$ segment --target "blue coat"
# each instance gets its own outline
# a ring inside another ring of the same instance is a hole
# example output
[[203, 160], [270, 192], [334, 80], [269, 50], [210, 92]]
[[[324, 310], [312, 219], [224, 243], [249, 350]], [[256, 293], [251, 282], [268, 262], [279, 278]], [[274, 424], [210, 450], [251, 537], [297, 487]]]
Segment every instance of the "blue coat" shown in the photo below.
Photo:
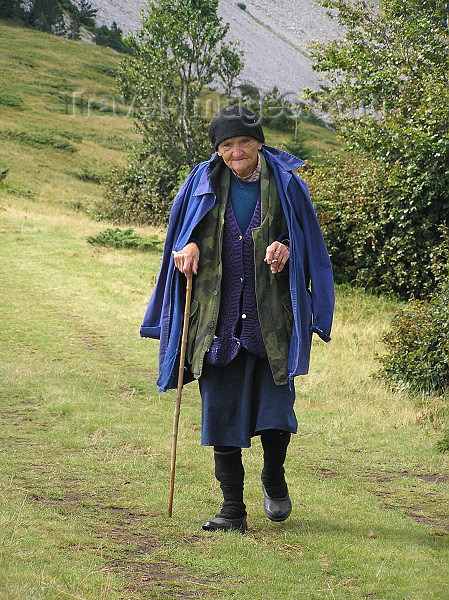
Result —
[[[325, 341], [329, 342], [333, 315], [334, 295], [332, 268], [317, 218], [314, 211], [306, 184], [293, 171], [304, 163], [299, 159], [278, 149], [263, 146], [262, 152], [274, 175], [289, 232], [290, 248], [289, 270], [290, 288], [294, 321], [287, 367], [290, 381], [297, 375], [306, 374], [309, 366], [312, 331], [316, 333]], [[196, 166], [186, 179], [174, 201], [170, 216], [160, 272], [140, 329], [140, 336], [160, 339], [159, 358], [159, 377], [157, 383], [160, 391], [176, 388], [185, 295], [185, 277], [175, 268], [172, 252], [181, 250], [190, 240], [194, 228], [217, 201], [206, 173], [210, 160]], [[310, 302], [312, 306], [312, 322], [307, 322], [303, 315], [310, 315]], [[193, 380], [187, 372], [185, 382]]]

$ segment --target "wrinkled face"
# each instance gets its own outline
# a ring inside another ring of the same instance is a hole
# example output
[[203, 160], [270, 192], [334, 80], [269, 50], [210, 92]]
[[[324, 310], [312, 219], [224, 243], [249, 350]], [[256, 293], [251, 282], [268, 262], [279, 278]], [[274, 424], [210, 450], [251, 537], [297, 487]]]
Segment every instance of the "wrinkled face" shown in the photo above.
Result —
[[228, 167], [236, 172], [239, 177], [244, 178], [250, 176], [256, 167], [258, 160], [258, 150], [262, 149], [262, 144], [257, 140], [251, 137], [245, 136], [236, 136], [225, 140], [219, 144], [217, 152], [223, 159], [225, 163]]

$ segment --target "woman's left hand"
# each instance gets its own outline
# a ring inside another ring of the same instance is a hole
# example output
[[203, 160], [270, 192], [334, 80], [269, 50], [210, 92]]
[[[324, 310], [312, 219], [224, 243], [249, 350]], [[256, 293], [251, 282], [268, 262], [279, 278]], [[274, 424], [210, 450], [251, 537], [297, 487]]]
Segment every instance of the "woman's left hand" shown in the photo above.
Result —
[[270, 269], [273, 274], [281, 272], [290, 256], [290, 252], [288, 247], [280, 242], [276, 241], [267, 247], [264, 261], [270, 266]]

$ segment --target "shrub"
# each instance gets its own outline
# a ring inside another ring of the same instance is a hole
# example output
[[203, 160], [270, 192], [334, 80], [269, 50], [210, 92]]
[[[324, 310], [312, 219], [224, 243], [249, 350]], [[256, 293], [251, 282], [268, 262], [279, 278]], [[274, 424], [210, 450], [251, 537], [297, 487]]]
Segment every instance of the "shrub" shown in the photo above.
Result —
[[449, 452], [449, 426], [444, 428], [442, 437], [441, 439], [437, 441], [436, 446], [437, 450], [441, 452]]
[[377, 289], [387, 288], [383, 281], [386, 269], [383, 259], [376, 256], [384, 243], [384, 237], [380, 226], [382, 209], [381, 203], [375, 201], [381, 193], [382, 170], [380, 166], [365, 158], [340, 156], [328, 157], [327, 161], [318, 166], [307, 164], [301, 169], [301, 174], [307, 181], [323, 231], [332, 263], [337, 283], [349, 283]]
[[400, 165], [392, 167], [368, 157], [348, 152], [334, 156], [330, 156], [326, 162], [304, 172], [304, 177], [308, 182], [326, 238], [337, 281], [353, 283], [377, 292], [391, 292], [405, 299], [412, 297], [425, 297], [435, 289], [437, 275], [434, 263], [436, 257], [440, 255], [444, 219], [448, 216], [443, 203], [431, 202], [424, 192], [422, 198], [417, 194], [415, 203], [404, 183]]
[[[324, 74], [328, 84], [315, 91], [306, 91], [309, 101], [316, 102], [322, 112], [332, 118], [345, 142], [348, 150], [370, 158], [372, 167], [380, 174], [382, 186], [374, 182], [375, 192], [364, 191], [365, 201], [374, 204], [366, 209], [358, 205], [356, 219], [365, 221], [368, 234], [370, 214], [375, 220], [371, 226], [374, 232], [372, 250], [367, 252], [367, 264], [360, 259], [356, 278], [379, 289], [392, 291], [404, 298], [411, 296], [425, 297], [434, 280], [429, 267], [431, 256], [440, 239], [439, 227], [447, 220], [449, 209], [449, 132], [449, 89], [447, 83], [449, 48], [447, 41], [447, 1], [424, 2], [391, 0], [376, 3], [347, 0], [317, 0], [331, 12], [346, 30], [346, 35], [323, 45], [317, 44], [311, 54], [316, 60], [314, 68]], [[345, 183], [351, 188], [355, 178], [349, 173], [349, 179]], [[371, 180], [368, 168], [363, 174]]]
[[101, 232], [97, 235], [88, 237], [87, 240], [91, 245], [119, 248], [132, 248], [143, 251], [149, 251], [158, 250], [162, 242], [159, 240], [152, 238], [145, 238], [134, 233], [133, 229], [122, 230], [119, 228], [113, 229], [109, 228]]
[[114, 21], [110, 29], [105, 25], [95, 29], [95, 33], [94, 40], [96, 44], [109, 47], [121, 53], [131, 53], [131, 49], [126, 43], [123, 38], [123, 31], [118, 27], [116, 22]]
[[55, 149], [73, 153], [77, 151], [77, 148], [72, 145], [68, 142], [46, 134], [40, 133], [32, 133], [24, 131], [6, 129], [4, 130], [0, 130], [0, 138], [9, 139], [27, 145], [38, 148], [41, 148], [46, 146], [55, 148]]
[[434, 295], [429, 301], [410, 301], [406, 307], [394, 318], [390, 331], [383, 337], [388, 350], [387, 354], [379, 358], [382, 368], [378, 376], [395, 386], [421, 393], [443, 395], [449, 391], [449, 283], [447, 279], [441, 283]]
[[298, 132], [296, 138], [290, 141], [284, 141], [282, 144], [282, 149], [284, 149], [289, 153], [303, 160], [308, 160], [312, 158], [312, 150], [308, 146], [306, 142], [306, 137], [302, 132]]
[[80, 168], [82, 169], [75, 170], [71, 170], [65, 171], [70, 175], [80, 180], [92, 183], [100, 184], [104, 182], [107, 177], [107, 173], [105, 172], [92, 169], [85, 167]]
[[128, 166], [122, 169], [114, 168], [110, 170], [105, 191], [104, 198], [97, 203], [93, 212], [93, 216], [99, 219], [106, 219], [116, 223], [124, 223], [166, 225], [173, 198], [178, 188], [178, 166], [167, 159], [149, 152], [145, 146], [141, 144], [136, 151], [136, 158], [132, 160]]
[[21, 98], [15, 95], [5, 92], [0, 91], [0, 105], [18, 108], [22, 107], [22, 103], [23, 103]]

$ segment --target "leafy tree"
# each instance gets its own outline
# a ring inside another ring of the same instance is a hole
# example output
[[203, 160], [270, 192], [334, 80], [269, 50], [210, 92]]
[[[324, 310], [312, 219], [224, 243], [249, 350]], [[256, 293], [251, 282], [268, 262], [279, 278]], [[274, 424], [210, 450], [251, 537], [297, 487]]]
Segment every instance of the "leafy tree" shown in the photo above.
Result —
[[67, 38], [74, 40], [81, 40], [81, 20], [80, 15], [78, 11], [72, 11], [69, 16], [70, 22], [69, 27], [67, 33]]
[[96, 29], [95, 32], [94, 40], [96, 44], [106, 46], [123, 53], [130, 53], [131, 49], [123, 39], [123, 31], [118, 27], [116, 22], [113, 22], [111, 29], [104, 25]]
[[[134, 54], [123, 61], [118, 74], [119, 87], [125, 98], [135, 106], [137, 127], [142, 136], [142, 142], [135, 151], [131, 159], [131, 163], [123, 173], [116, 172], [110, 184], [118, 194], [111, 209], [116, 219], [119, 208], [123, 206], [123, 219], [131, 217], [135, 220], [161, 223], [167, 219], [172, 197], [178, 184], [178, 172], [211, 155], [207, 134], [207, 124], [198, 111], [197, 104], [200, 92], [218, 76], [225, 57], [234, 60], [233, 49], [224, 40], [228, 28], [217, 15], [218, 0], [149, 0], [141, 31], [127, 41]], [[243, 63], [236, 61], [237, 67]]]
[[62, 14], [61, 15], [55, 22], [52, 28], [52, 32], [56, 35], [60, 36], [64, 36], [67, 34], [67, 30], [64, 18]]
[[24, 18], [24, 13], [21, 4], [20, 0], [0, 0], [0, 18], [9, 19], [19, 19], [19, 20]]
[[37, 29], [51, 33], [55, 24], [60, 23], [62, 16], [62, 11], [58, 0], [34, 0], [31, 5], [31, 9], [29, 12], [29, 22]]
[[238, 42], [234, 44], [234, 48], [225, 46], [222, 49], [220, 55], [220, 60], [218, 72], [218, 77], [224, 88], [225, 95], [229, 97], [231, 96], [235, 87], [236, 78], [242, 70], [244, 66], [244, 62], [242, 57], [239, 53], [239, 45]]
[[96, 26], [95, 18], [98, 11], [99, 10], [92, 7], [91, 3], [86, 0], [78, 0], [78, 9], [81, 23], [90, 29], [94, 29]]
[[138, 117], [138, 125], [144, 136], [156, 137], [161, 144], [161, 155], [167, 148], [169, 154], [175, 153], [183, 157], [183, 162], [192, 166], [209, 151], [206, 141], [205, 130], [206, 124], [197, 115], [196, 102], [202, 89], [212, 83], [215, 76], [219, 74], [224, 55], [229, 58], [232, 54], [231, 47], [223, 42], [229, 26], [223, 25], [217, 14], [218, 0], [164, 0], [157, 2], [150, 0], [141, 31], [129, 42], [136, 56], [125, 60], [119, 72], [119, 86], [129, 100], [135, 99], [141, 108]]
[[[345, 37], [315, 48], [316, 69], [324, 73], [331, 85], [309, 95], [326, 113], [332, 115], [349, 152], [371, 160], [378, 177], [378, 184], [366, 192], [364, 202], [358, 203], [356, 220], [366, 223], [366, 243], [371, 235], [371, 250], [364, 255], [359, 250], [354, 279], [359, 283], [382, 290], [391, 290], [405, 297], [411, 294], [420, 296], [435, 283], [429, 264], [432, 251], [440, 242], [439, 228], [449, 215], [449, 59], [448, 10], [447, 1], [383, 0], [380, 10], [368, 6], [366, 2], [342, 0], [319, 0], [323, 6], [328, 7], [347, 31]], [[333, 223], [335, 238], [330, 241], [341, 255], [351, 241], [344, 229]], [[343, 213], [346, 202], [348, 218], [341, 221], [348, 223], [350, 214], [354, 214], [353, 198], [345, 193], [344, 180], [340, 189], [339, 208]]]

